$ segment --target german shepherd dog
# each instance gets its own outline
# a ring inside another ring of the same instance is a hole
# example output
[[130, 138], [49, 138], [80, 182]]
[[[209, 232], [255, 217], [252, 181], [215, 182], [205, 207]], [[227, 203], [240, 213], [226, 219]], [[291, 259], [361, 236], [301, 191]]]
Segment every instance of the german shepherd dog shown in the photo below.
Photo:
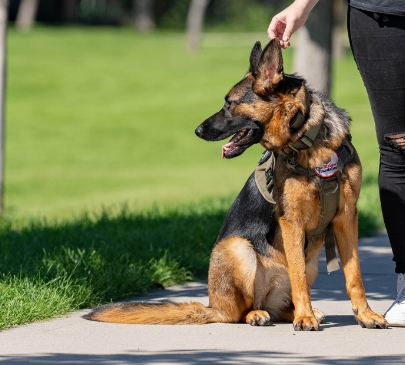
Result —
[[[222, 149], [223, 158], [232, 158], [241, 154], [253, 144], [259, 143], [276, 157], [273, 178], [275, 204], [270, 203], [260, 194], [253, 173], [229, 210], [211, 255], [208, 279], [209, 307], [195, 302], [178, 304], [172, 303], [150, 304], [132, 302], [109, 305], [95, 309], [84, 318], [96, 321], [135, 324], [201, 324], [219, 322], [226, 323], [245, 322], [252, 325], [266, 326], [272, 321], [291, 321], [295, 330], [317, 330], [325, 315], [311, 306], [310, 289], [317, 276], [319, 253], [325, 242], [325, 233], [306, 238], [306, 233], [314, 229], [321, 219], [320, 189], [311, 177], [296, 173], [287, 163], [311, 170], [327, 164], [349, 136], [350, 119], [345, 111], [335, 106], [332, 101], [308, 88], [302, 77], [284, 74], [281, 48], [278, 40], [271, 40], [262, 52], [260, 42], [256, 43], [250, 55], [250, 69], [243, 79], [234, 86], [226, 96], [223, 108], [200, 125], [196, 130], [197, 136], [209, 141], [219, 141], [234, 135]], [[346, 281], [347, 293], [351, 300], [354, 316], [361, 326], [369, 328], [387, 328], [388, 324], [382, 316], [372, 311], [367, 302], [360, 271], [357, 244], [358, 229], [356, 204], [361, 186], [361, 166], [357, 153], [353, 150], [352, 156], [342, 169], [339, 182], [338, 208], [331, 223]], [[305, 149], [296, 148], [308, 131], [316, 128], [317, 132]], [[303, 117], [301, 123], [297, 123], [297, 115]]]

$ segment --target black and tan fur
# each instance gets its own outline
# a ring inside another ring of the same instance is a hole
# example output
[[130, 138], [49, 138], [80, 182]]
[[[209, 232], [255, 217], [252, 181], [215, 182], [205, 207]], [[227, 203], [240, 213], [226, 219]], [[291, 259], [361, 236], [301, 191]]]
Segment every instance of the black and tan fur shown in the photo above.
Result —
[[[246, 148], [258, 142], [265, 148], [274, 152], [277, 157], [274, 178], [275, 205], [269, 203], [261, 195], [256, 185], [252, 174], [230, 209], [211, 255], [208, 282], [210, 305], [206, 307], [199, 303], [175, 304], [171, 303], [155, 304], [125, 303], [97, 308], [85, 317], [96, 321], [141, 324], [198, 324], [218, 322], [245, 322], [254, 325], [267, 325], [272, 321], [291, 321], [295, 330], [316, 330], [324, 317], [323, 313], [311, 307], [310, 288], [318, 274], [318, 255], [324, 243], [325, 235], [309, 238], [307, 254], [304, 254], [305, 233], [317, 227], [320, 214], [319, 191], [311, 178], [288, 171], [282, 158], [284, 148], [299, 138], [313, 125], [323, 123], [312, 147], [295, 154], [296, 162], [306, 168], [320, 166], [329, 161], [332, 154], [342, 143], [349, 133], [350, 119], [345, 111], [335, 106], [331, 101], [309, 89], [301, 78], [283, 73], [283, 64], [280, 45], [277, 40], [272, 40], [262, 52], [259, 41], [254, 47], [250, 57], [250, 70], [240, 82], [233, 87], [226, 97], [224, 107], [197, 128], [196, 135], [207, 140], [221, 140], [235, 134], [224, 150], [224, 157], [231, 158], [240, 155]], [[357, 213], [356, 206], [361, 184], [361, 165], [356, 152], [351, 162], [344, 168], [341, 179], [339, 210], [332, 222], [338, 250], [346, 280], [347, 293], [351, 300], [354, 314], [360, 324], [368, 328], [386, 328], [387, 324], [384, 318], [370, 309], [366, 299], [360, 271], [357, 244]], [[293, 130], [289, 124], [298, 111], [309, 117], [299, 130]], [[312, 103], [309, 111], [305, 109], [305, 98], [307, 93], [317, 94], [322, 103]]]

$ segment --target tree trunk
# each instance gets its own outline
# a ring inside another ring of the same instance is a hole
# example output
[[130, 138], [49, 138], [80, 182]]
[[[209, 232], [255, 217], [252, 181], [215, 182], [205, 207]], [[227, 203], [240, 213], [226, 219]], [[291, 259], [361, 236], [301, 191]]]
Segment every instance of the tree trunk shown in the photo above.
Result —
[[133, 6], [134, 22], [135, 28], [143, 32], [150, 32], [155, 28], [155, 24], [153, 10], [153, 0], [133, 0]]
[[192, 0], [188, 11], [187, 22], [187, 49], [192, 52], [194, 52], [199, 48], [201, 35], [202, 31], [205, 12], [209, 2], [209, 0]]
[[16, 28], [23, 31], [27, 31], [31, 29], [34, 23], [38, 6], [38, 0], [21, 0], [18, 11], [16, 21]]
[[0, 213], [4, 212], [3, 211], [4, 205], [4, 152], [5, 150], [4, 145], [5, 140], [4, 136], [5, 124], [5, 90], [6, 68], [6, 35], [7, 31], [8, 9], [8, 0], [0, 0]]
[[332, 53], [333, 59], [342, 59], [345, 55], [346, 48], [346, 44], [345, 40], [347, 39], [347, 35], [345, 31], [347, 28], [346, 24], [347, 22], [347, 4], [346, 0], [334, 0], [334, 21], [332, 47]]
[[77, 18], [76, 11], [77, 5], [77, 1], [75, 0], [64, 0], [63, 3], [62, 14], [62, 18], [64, 22], [69, 23], [74, 23]]
[[323, 0], [318, 3], [312, 11], [305, 25], [299, 29], [294, 44], [296, 45], [294, 53], [294, 72], [296, 72], [307, 80], [310, 86], [316, 90], [321, 91], [325, 96], [329, 96], [331, 88], [331, 63], [332, 41], [333, 17], [333, 0]]

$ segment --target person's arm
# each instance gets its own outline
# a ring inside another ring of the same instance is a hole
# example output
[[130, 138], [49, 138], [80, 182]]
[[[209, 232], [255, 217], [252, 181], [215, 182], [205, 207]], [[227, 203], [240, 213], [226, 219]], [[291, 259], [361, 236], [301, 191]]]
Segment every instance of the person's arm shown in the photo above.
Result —
[[[289, 40], [292, 34], [300, 27], [304, 25], [313, 7], [317, 4], [319, 0], [295, 0], [291, 5], [273, 17], [271, 22], [268, 28], [267, 34], [270, 39], [276, 38], [280, 39], [280, 43], [283, 48], [287, 48], [290, 44]], [[331, 0], [324, 0], [329, 1]]]

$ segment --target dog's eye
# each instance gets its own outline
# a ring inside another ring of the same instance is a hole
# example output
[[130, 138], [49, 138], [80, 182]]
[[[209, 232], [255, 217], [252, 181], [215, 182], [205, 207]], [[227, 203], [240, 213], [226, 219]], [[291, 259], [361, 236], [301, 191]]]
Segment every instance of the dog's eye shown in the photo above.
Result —
[[225, 102], [224, 106], [223, 107], [223, 111], [225, 112], [225, 116], [229, 118], [233, 117], [232, 116], [230, 112], [230, 108], [232, 104], [232, 101], [230, 101], [226, 99]]
[[230, 100], [226, 100], [225, 107], [229, 109], [234, 103], [234, 102]]
[[229, 110], [230, 106], [231, 108], [232, 102], [229, 100], [225, 99], [225, 103], [223, 109], [225, 110]]

